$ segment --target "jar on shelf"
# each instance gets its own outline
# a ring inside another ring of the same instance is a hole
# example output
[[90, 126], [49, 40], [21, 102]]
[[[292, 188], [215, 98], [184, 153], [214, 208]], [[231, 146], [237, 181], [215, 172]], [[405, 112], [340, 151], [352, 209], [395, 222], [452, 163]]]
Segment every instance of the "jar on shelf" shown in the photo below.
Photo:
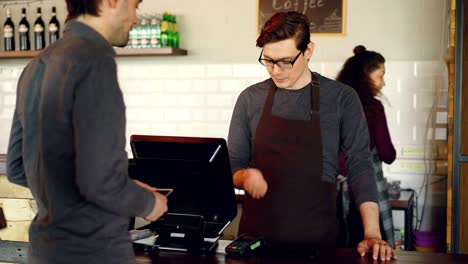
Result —
[[388, 190], [387, 188], [388, 194], [390, 199], [399, 199], [401, 190], [400, 185], [401, 181], [397, 180], [393, 181], [391, 181], [389, 185], [388, 183]]

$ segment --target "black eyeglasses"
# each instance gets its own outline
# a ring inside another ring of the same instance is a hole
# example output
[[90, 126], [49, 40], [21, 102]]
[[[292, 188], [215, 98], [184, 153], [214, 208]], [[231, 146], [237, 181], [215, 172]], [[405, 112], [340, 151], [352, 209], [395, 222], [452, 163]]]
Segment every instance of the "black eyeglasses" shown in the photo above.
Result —
[[263, 52], [263, 48], [258, 59], [259, 63], [266, 67], [270, 70], [273, 69], [275, 64], [282, 70], [289, 70], [293, 68], [294, 64], [299, 57], [303, 52], [304, 51], [300, 51], [292, 61], [280, 60], [279, 61], [275, 60], [262, 58]]

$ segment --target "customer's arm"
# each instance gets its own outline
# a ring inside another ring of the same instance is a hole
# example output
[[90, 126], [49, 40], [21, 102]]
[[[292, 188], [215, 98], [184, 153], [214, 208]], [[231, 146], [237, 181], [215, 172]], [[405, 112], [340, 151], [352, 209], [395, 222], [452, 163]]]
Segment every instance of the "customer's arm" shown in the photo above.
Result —
[[24, 166], [23, 166], [22, 143], [23, 139], [22, 138], [23, 129], [18, 115], [17, 109], [15, 109], [13, 119], [10, 135], [7, 153], [7, 176], [9, 181], [22, 186], [27, 187], [27, 183]]
[[124, 147], [126, 142], [125, 135], [125, 107], [122, 94], [117, 81], [117, 74], [115, 61], [111, 56], [99, 58], [89, 63], [88, 67], [83, 67], [82, 76], [77, 77], [80, 81], [75, 90], [75, 97], [73, 108], [74, 145], [76, 153], [75, 163], [76, 167], [76, 182], [81, 193], [87, 200], [113, 213], [124, 216], [140, 216], [145, 217], [149, 216], [155, 207], [156, 197], [149, 191], [139, 186], [128, 177], [128, 157]]

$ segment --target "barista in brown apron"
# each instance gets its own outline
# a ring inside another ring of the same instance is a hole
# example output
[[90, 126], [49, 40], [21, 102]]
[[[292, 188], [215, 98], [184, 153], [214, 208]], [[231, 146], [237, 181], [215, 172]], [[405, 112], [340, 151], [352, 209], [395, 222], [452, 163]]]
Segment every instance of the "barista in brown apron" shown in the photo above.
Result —
[[260, 121], [258, 125], [254, 142], [253, 163], [262, 173], [268, 184], [268, 191], [262, 199], [254, 199], [246, 194], [243, 212], [238, 234], [251, 233], [264, 236], [268, 243], [275, 244], [295, 245], [299, 247], [336, 245], [338, 234], [338, 224], [336, 210], [336, 188], [335, 183], [329, 183], [322, 180], [322, 148], [319, 110], [320, 106], [319, 98], [320, 84], [316, 75], [312, 73], [311, 92], [312, 107], [310, 116], [310, 120], [290, 120], [272, 115], [272, 107], [274, 95], [277, 88], [273, 82], [269, 91]]

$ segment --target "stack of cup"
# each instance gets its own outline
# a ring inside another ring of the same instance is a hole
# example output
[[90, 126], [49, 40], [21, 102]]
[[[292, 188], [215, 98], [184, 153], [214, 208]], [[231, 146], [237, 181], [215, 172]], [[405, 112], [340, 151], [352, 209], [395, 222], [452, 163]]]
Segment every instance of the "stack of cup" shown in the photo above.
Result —
[[415, 245], [416, 251], [427, 252], [444, 252], [445, 245], [444, 247], [445, 242], [443, 235], [434, 232], [426, 231], [416, 231], [415, 234]]

